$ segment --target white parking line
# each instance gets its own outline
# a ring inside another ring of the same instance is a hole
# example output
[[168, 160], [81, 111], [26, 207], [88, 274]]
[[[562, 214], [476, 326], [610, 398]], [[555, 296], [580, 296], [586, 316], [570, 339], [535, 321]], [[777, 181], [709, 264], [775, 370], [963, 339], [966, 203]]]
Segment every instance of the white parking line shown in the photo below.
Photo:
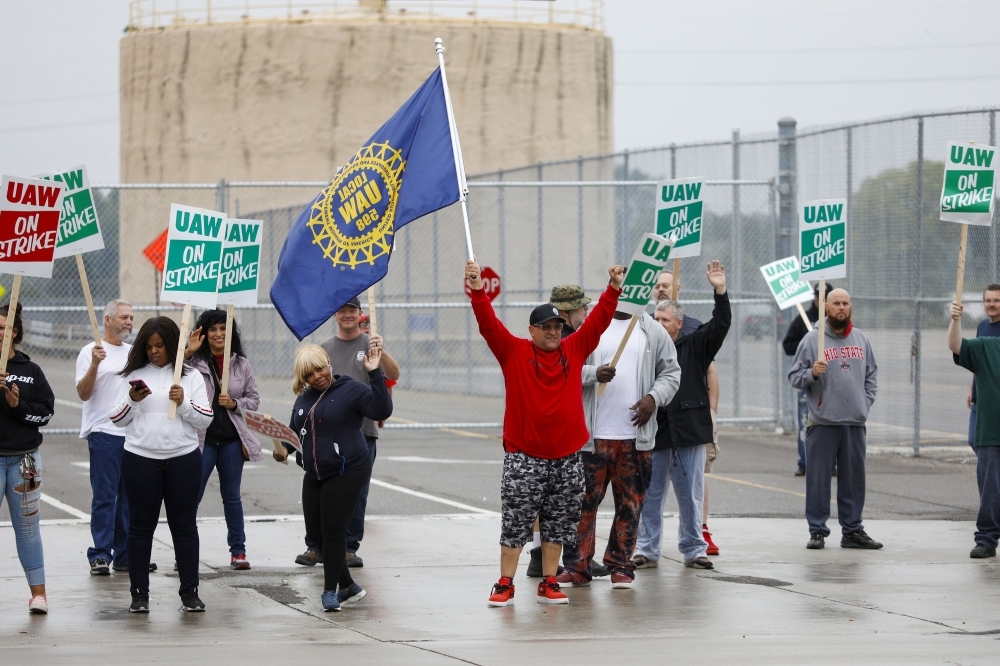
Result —
[[370, 481], [371, 484], [405, 494], [450, 506], [467, 511], [483, 515], [496, 516], [501, 515], [497, 512], [488, 510], [432, 495], [385, 482], [374, 478]]
[[90, 518], [90, 515], [43, 493], [39, 496], [42, 501], [83, 521], [89, 522]]
[[451, 459], [444, 459], [415, 456], [379, 456], [377, 460], [385, 460], [399, 462], [426, 463], [449, 464], [478, 464], [501, 465], [503, 461], [495, 460], [473, 460]]

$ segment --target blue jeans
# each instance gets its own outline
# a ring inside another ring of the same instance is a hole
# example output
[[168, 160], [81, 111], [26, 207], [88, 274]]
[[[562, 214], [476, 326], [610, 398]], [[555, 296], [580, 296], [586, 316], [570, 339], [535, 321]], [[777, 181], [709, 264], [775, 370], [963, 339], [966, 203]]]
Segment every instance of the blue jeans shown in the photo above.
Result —
[[39, 452], [34, 452], [33, 456], [38, 474], [38, 485], [31, 491], [24, 493], [23, 480], [19, 469], [23, 455], [7, 456], [0, 456], [0, 503], [6, 498], [16, 542], [16, 548], [20, 562], [30, 586], [43, 585], [45, 580], [43, 546], [40, 531], [40, 509], [42, 461]]
[[980, 496], [980, 505], [976, 522], [975, 543], [996, 549], [1000, 535], [1000, 447], [994, 446], [981, 446], [975, 448], [977, 459], [977, 479]]
[[[347, 552], [357, 552], [363, 539], [364, 533], [364, 523], [368, 496], [370, 485], [370, 480], [366, 482], [357, 501], [352, 518], [347, 528], [346, 543], [346, 548]], [[376, 457], [376, 452], [377, 438], [369, 437], [365, 436], [373, 465]]]
[[120, 567], [127, 567], [127, 530], [129, 517], [127, 500], [121, 473], [121, 461], [124, 450], [125, 437], [94, 431], [87, 436], [90, 459], [90, 481], [92, 489], [91, 530], [94, 546], [87, 550], [88, 561], [92, 563], [98, 559], [103, 559]]
[[806, 430], [808, 419], [808, 404], [806, 392], [803, 390], [798, 390], [797, 411], [798, 418], [797, 422], [798, 428], [797, 444], [798, 448], [798, 467], [805, 470], [806, 448]]
[[232, 555], [246, 553], [245, 543], [244, 514], [241, 497], [241, 483], [244, 460], [241, 441], [237, 440], [223, 445], [206, 444], [202, 453], [202, 469], [201, 488], [198, 500], [200, 504], [213, 469], [218, 469], [220, 489], [228, 531], [227, 540]]
[[706, 459], [706, 448], [703, 444], [652, 452], [652, 476], [641, 512], [636, 553], [655, 561], [661, 558], [662, 524], [663, 505], [672, 480], [679, 509], [678, 549], [686, 563], [706, 555], [707, 543], [702, 536], [702, 512], [704, 493], [704, 470]]

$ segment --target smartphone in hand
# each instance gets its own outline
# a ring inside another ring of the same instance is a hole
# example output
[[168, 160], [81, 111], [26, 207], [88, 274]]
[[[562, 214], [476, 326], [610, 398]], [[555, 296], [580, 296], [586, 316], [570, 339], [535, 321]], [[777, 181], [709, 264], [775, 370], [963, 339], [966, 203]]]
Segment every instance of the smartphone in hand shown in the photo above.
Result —
[[144, 391], [152, 392], [141, 378], [136, 380], [130, 380], [129, 384], [136, 393], [140, 393]]

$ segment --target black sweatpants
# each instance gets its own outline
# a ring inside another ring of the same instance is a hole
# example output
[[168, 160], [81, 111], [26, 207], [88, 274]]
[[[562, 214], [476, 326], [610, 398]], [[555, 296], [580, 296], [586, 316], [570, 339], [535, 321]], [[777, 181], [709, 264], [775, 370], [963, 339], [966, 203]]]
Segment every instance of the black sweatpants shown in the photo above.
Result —
[[324, 590], [337, 590], [338, 583], [342, 590], [354, 584], [346, 563], [346, 532], [361, 493], [368, 483], [372, 472], [371, 468], [346, 470], [343, 475], [333, 476], [320, 481], [308, 474], [303, 476], [302, 501], [306, 532], [312, 538], [319, 537], [314, 547], [323, 553], [325, 581]]
[[173, 542], [180, 581], [179, 594], [183, 595], [198, 586], [199, 550], [199, 538], [196, 520], [202, 473], [202, 454], [198, 448], [189, 454], [164, 460], [149, 458], [125, 451], [122, 458], [122, 474], [129, 506], [129, 524], [127, 548], [131, 594], [149, 594], [149, 567], [153, 537], [159, 517], [161, 505], [165, 505], [168, 524]]

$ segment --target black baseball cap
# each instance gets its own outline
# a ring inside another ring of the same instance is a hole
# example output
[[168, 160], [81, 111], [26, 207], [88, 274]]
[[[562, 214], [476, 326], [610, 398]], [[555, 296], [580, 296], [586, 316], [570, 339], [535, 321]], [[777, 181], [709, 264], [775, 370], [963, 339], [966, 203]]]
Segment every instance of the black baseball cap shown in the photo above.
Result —
[[551, 304], [543, 304], [534, 308], [529, 318], [529, 325], [539, 325], [552, 320], [558, 320], [564, 323], [568, 323], [560, 314], [558, 309]]
[[[826, 285], [825, 294], [828, 295], [834, 288], [831, 283], [827, 280]], [[818, 281], [814, 287], [814, 297], [819, 297], [819, 283]]]
[[361, 304], [359, 298], [355, 296], [347, 302], [341, 307], [352, 306], [361, 309]]

